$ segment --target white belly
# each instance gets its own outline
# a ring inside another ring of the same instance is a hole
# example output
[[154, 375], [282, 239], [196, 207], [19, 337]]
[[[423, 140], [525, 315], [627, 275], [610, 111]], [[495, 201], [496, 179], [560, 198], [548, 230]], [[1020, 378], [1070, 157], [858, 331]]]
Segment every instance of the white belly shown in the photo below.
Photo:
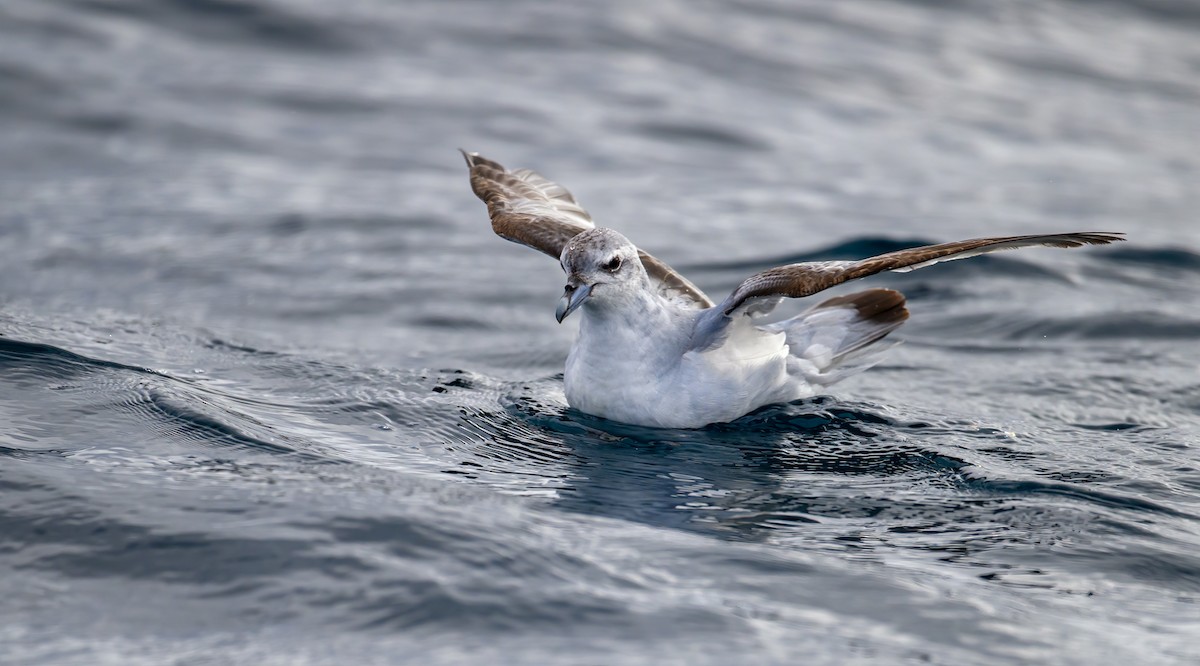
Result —
[[788, 348], [783, 334], [763, 331], [747, 323], [734, 327], [724, 345], [705, 352], [684, 352], [678, 341], [655, 339], [650, 335], [625, 337], [602, 334], [581, 335], [567, 360], [564, 378], [566, 396], [569, 404], [583, 412], [626, 423], [655, 427], [696, 428], [712, 423], [731, 421], [764, 405], [803, 397], [803, 391], [787, 373]]

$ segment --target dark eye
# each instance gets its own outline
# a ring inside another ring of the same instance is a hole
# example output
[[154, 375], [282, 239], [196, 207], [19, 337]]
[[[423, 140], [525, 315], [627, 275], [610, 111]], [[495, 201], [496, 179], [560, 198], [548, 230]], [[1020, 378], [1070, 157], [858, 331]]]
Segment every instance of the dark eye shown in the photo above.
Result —
[[615, 256], [602, 266], [604, 269], [610, 271], [615, 271], [619, 269], [621, 265], [621, 259], [619, 256]]

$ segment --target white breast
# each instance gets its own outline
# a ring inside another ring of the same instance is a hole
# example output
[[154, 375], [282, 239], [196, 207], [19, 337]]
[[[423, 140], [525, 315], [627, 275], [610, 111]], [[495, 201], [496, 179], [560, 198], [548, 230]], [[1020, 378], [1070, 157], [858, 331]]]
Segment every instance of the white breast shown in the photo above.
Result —
[[693, 428], [716, 422], [730, 421], [762, 405], [793, 399], [795, 389], [786, 372], [788, 351], [783, 333], [767, 332], [750, 325], [748, 320], [732, 323], [726, 343], [704, 352], [687, 351], [692, 321], [678, 317], [670, 321], [655, 322], [657, 326], [634, 326], [622, 322], [583, 315], [578, 339], [568, 358], [564, 378], [567, 402], [580, 411], [627, 423], [659, 427]]

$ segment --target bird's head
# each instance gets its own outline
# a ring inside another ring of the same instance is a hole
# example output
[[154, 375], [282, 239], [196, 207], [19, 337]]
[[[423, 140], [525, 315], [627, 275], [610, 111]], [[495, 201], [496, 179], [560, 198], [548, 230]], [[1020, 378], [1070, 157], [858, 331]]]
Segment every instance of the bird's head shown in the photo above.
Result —
[[568, 278], [564, 293], [556, 309], [556, 318], [560, 323], [571, 313], [587, 302], [599, 305], [618, 303], [623, 300], [635, 297], [639, 289], [643, 289], [648, 279], [639, 257], [637, 247], [621, 234], [613, 230], [605, 228], [596, 228], [581, 233], [570, 240], [564, 248], [560, 257], [560, 263]]

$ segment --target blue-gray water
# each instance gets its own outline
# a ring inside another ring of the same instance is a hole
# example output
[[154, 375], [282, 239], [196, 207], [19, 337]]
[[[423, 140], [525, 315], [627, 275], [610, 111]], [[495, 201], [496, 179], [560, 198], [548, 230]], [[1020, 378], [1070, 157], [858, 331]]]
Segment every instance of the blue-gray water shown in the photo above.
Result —
[[[1195, 663], [1200, 656], [1200, 8], [1189, 0], [1082, 2], [619, 2], [609, 3], [159, 0], [9, 0], [0, 6], [0, 659], [4, 664], [489, 664]], [[1005, 254], [868, 280], [905, 291], [913, 317], [882, 365], [820, 397], [700, 431], [652, 431], [603, 422], [565, 408], [560, 373], [575, 325], [553, 323], [563, 279], [554, 261], [492, 236], [482, 204], [470, 194], [458, 147], [540, 171], [572, 188], [601, 224], [618, 228], [719, 297], [752, 271], [799, 258], [854, 258], [914, 244], [994, 234], [1083, 230], [1128, 231], [1130, 242], [1114, 247]]]

